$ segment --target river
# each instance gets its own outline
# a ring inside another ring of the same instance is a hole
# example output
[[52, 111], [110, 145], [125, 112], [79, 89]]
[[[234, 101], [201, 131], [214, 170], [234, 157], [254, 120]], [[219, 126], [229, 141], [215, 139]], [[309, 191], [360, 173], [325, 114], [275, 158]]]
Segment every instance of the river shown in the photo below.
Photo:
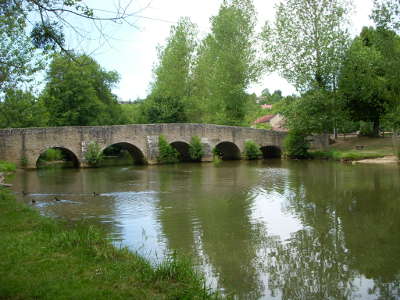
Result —
[[13, 181], [13, 187], [20, 201], [30, 203], [33, 198], [37, 202], [33, 204], [42, 214], [71, 221], [83, 220], [88, 223], [103, 227], [117, 246], [127, 246], [155, 263], [160, 262], [167, 253], [176, 252], [193, 257], [196, 264], [206, 275], [209, 286], [240, 299], [400, 299], [400, 173], [397, 165], [352, 165], [321, 161], [301, 161], [268, 160], [251, 162], [241, 161], [223, 162], [217, 165], [212, 163], [153, 166], [108, 167], [95, 169], [52, 169], [33, 171], [18, 171]]

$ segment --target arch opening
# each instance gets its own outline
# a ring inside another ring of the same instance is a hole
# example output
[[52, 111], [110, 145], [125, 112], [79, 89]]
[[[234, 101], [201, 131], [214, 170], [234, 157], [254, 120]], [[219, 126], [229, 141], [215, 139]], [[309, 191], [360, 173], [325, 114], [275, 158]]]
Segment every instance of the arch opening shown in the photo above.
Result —
[[189, 144], [185, 142], [179, 141], [175, 141], [177, 142], [173, 142], [170, 144], [179, 154], [179, 161], [184, 162], [188, 162], [192, 161], [189, 151]]
[[265, 159], [280, 158], [281, 158], [282, 154], [282, 152], [280, 148], [276, 146], [265, 146], [260, 148], [261, 152], [262, 151], [264, 160]]
[[123, 142], [117, 143], [111, 145], [107, 147], [102, 151], [104, 156], [102, 161], [100, 165], [103, 166], [126, 165], [142, 165], [146, 163], [146, 161], [143, 152], [137, 147], [129, 143]]
[[62, 147], [52, 147], [43, 151], [39, 156], [36, 162], [36, 167], [39, 168], [79, 168], [80, 164], [79, 160], [75, 154], [70, 150], [66, 148]]
[[221, 142], [215, 146], [214, 153], [218, 155], [222, 160], [239, 160], [241, 159], [241, 155], [240, 150], [237, 145], [231, 142]]

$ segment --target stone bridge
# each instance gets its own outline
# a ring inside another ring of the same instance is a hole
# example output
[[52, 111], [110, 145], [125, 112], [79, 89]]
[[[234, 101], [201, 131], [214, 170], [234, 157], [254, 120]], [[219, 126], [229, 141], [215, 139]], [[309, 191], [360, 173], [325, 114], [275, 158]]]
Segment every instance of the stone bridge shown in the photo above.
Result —
[[[198, 136], [201, 140], [204, 152], [203, 161], [212, 161], [212, 150], [215, 146], [222, 154], [224, 159], [240, 159], [243, 153], [245, 141], [251, 140], [259, 144], [265, 157], [276, 157], [281, 155], [282, 143], [286, 133], [260, 129], [202, 124], [149, 124], [145, 125], [88, 126], [14, 129], [0, 129], [0, 160], [6, 160], [30, 168], [36, 168], [38, 159], [42, 153], [51, 148], [62, 149], [74, 162], [77, 167], [83, 167], [87, 166], [84, 155], [88, 145], [92, 142], [96, 142], [103, 150], [112, 145], [117, 145], [129, 151], [136, 162], [153, 164], [157, 163], [158, 149], [158, 138], [162, 134], [172, 146], [184, 157], [188, 155], [189, 143], [193, 136]], [[322, 147], [327, 142], [322, 139], [314, 140], [315, 147]]]

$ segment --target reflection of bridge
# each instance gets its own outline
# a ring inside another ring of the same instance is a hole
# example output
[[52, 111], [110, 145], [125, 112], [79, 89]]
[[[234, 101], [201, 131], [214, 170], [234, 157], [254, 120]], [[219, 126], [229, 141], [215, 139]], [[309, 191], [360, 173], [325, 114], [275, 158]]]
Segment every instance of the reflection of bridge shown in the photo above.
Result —
[[74, 161], [77, 166], [86, 166], [84, 156], [88, 143], [97, 142], [102, 149], [117, 144], [129, 151], [137, 162], [146, 162], [152, 164], [157, 163], [158, 149], [158, 137], [162, 135], [179, 151], [182, 157], [187, 156], [189, 142], [192, 136], [197, 136], [201, 139], [205, 154], [202, 161], [208, 161], [212, 159], [212, 148], [217, 147], [222, 153], [224, 159], [240, 159], [244, 149], [245, 140], [252, 140], [260, 145], [265, 157], [280, 155], [280, 151], [285, 133], [259, 129], [201, 124], [149, 124], [147, 125], [129, 125], [107, 126], [32, 128], [20, 129], [6, 129], [0, 130], [0, 160], [7, 160], [19, 164], [23, 161], [28, 168], [36, 168], [36, 164], [40, 154], [50, 148], [60, 148], [65, 150]]

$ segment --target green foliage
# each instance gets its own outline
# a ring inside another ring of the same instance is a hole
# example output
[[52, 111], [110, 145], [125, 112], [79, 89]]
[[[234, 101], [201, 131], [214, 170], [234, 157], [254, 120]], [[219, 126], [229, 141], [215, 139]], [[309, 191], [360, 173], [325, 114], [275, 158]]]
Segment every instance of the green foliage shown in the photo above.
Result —
[[37, 52], [31, 42], [25, 33], [25, 29], [26, 21], [23, 15], [16, 12], [17, 8], [9, 1], [2, 1], [0, 5], [0, 59], [1, 63], [0, 68], [0, 99], [5, 95], [2, 95], [5, 90], [25, 86], [29, 86], [33, 80], [36, 72], [44, 67], [45, 57]]
[[212, 150], [213, 156], [215, 158], [221, 158], [223, 155], [223, 153], [216, 147], [215, 146]]
[[7, 89], [5, 93], [5, 98], [3, 102], [0, 102], [0, 128], [14, 128], [37, 127], [46, 126], [47, 124], [48, 115], [45, 108], [42, 103], [38, 102], [35, 97], [29, 92], [18, 90]]
[[284, 147], [285, 155], [290, 158], [301, 159], [307, 158], [309, 157], [308, 148], [309, 150], [309, 145], [307, 141], [307, 136], [304, 134], [299, 132], [293, 131], [289, 131], [288, 135], [285, 137], [284, 142]]
[[349, 39], [348, 26], [348, 12], [351, 4], [346, 0], [287, 0], [279, 3], [276, 9], [276, 18], [273, 26], [267, 23], [264, 27], [262, 35], [266, 56], [266, 68], [277, 71], [300, 91], [304, 92], [316, 88], [320, 88], [328, 90], [334, 90], [342, 59], [348, 46]]
[[260, 149], [260, 146], [255, 143], [254, 141], [249, 140], [245, 142], [245, 147], [244, 154], [247, 160], [254, 160], [260, 158], [262, 155], [262, 153]]
[[193, 60], [192, 59], [196, 44], [196, 38], [197, 30], [195, 25], [191, 22], [189, 18], [181, 18], [176, 25], [172, 26], [170, 31], [170, 35], [167, 39], [165, 48], [159, 47], [158, 52], [159, 61], [154, 71], [155, 81], [152, 86], [151, 95], [158, 97], [162, 96], [165, 99], [171, 98], [183, 101], [185, 97], [189, 96], [190, 92], [190, 71]]
[[400, 2], [397, 0], [374, 0], [374, 5], [373, 9], [372, 18], [376, 24], [377, 28], [388, 29], [393, 30], [398, 32], [400, 29]]
[[147, 123], [182, 123], [187, 121], [184, 105], [181, 99], [177, 97], [154, 96], [146, 99], [142, 105], [143, 114]]
[[[395, 100], [400, 94], [397, 84], [392, 83], [392, 72], [399, 72], [392, 69], [387, 63], [391, 61], [396, 65], [390, 57], [400, 55], [400, 39], [391, 32], [369, 28], [364, 28], [359, 36], [355, 39], [350, 48], [343, 63], [339, 85], [343, 100], [343, 105], [354, 121], [358, 121], [373, 122], [374, 130], [374, 134], [378, 136], [381, 118], [385, 115], [389, 108], [393, 108]], [[388, 40], [392, 40], [391, 47], [381, 47], [388, 44]]]
[[0, 161], [0, 172], [12, 172], [16, 170], [16, 165], [12, 163], [5, 161]]
[[301, 132], [308, 135], [314, 133], [320, 133], [329, 132], [333, 127], [333, 120], [330, 114], [326, 113], [332, 110], [332, 94], [321, 89], [313, 90], [305, 94], [301, 97], [288, 97], [284, 100], [279, 112], [286, 118], [285, 126], [290, 130], [294, 130], [297, 132]]
[[76, 56], [72, 59], [66, 55], [56, 55], [50, 66], [47, 76], [47, 83], [42, 96], [42, 100], [50, 115], [49, 124], [56, 126], [65, 126], [78, 125], [82, 126], [91, 125], [108, 125], [124, 123], [122, 111], [116, 97], [111, 90], [118, 81], [118, 74], [115, 72], [108, 72], [102, 69], [98, 63], [88, 56], [84, 55]]
[[24, 157], [21, 157], [20, 162], [21, 167], [23, 167], [23, 168], [27, 166], [28, 164], [28, 160], [26, 156], [22, 156]]
[[211, 18], [211, 31], [201, 43], [199, 48], [193, 75], [193, 87], [191, 103], [192, 111], [189, 118], [200, 119], [206, 123], [233, 125], [244, 125], [247, 107], [249, 99], [246, 90], [250, 84], [258, 80], [261, 69], [259, 61], [256, 55], [256, 40], [254, 30], [256, 22], [254, 5], [251, 0], [233, 1], [224, 1], [215, 17]]
[[166, 164], [175, 163], [179, 162], [179, 154], [176, 149], [171, 146], [167, 141], [164, 136], [160, 135], [159, 137], [159, 141], [158, 145], [159, 149], [159, 155], [157, 158], [159, 163]]
[[52, 148], [47, 150], [42, 154], [41, 153], [40, 159], [44, 160], [45, 161], [59, 161], [64, 159], [64, 157], [62, 152], [60, 149], [56, 149]]
[[144, 124], [148, 122], [146, 116], [144, 112], [144, 100], [138, 99], [133, 102], [129, 102], [127, 103], [121, 104], [121, 108], [123, 115], [123, 119], [125, 119], [127, 124]]
[[350, 161], [366, 159], [380, 158], [386, 156], [383, 154], [370, 152], [366, 153], [367, 152], [351, 151], [347, 151], [331, 150], [329, 151], [313, 151], [309, 153], [310, 156], [315, 159], [323, 159], [339, 161]]
[[194, 135], [191, 139], [189, 146], [189, 154], [192, 160], [195, 161], [201, 161], [202, 156], [204, 155], [203, 146], [199, 137], [195, 136]]
[[92, 143], [89, 143], [86, 150], [84, 154], [84, 157], [89, 166], [95, 167], [99, 165], [103, 159], [103, 153], [101, 150], [100, 146], [95, 142], [90, 142]]

